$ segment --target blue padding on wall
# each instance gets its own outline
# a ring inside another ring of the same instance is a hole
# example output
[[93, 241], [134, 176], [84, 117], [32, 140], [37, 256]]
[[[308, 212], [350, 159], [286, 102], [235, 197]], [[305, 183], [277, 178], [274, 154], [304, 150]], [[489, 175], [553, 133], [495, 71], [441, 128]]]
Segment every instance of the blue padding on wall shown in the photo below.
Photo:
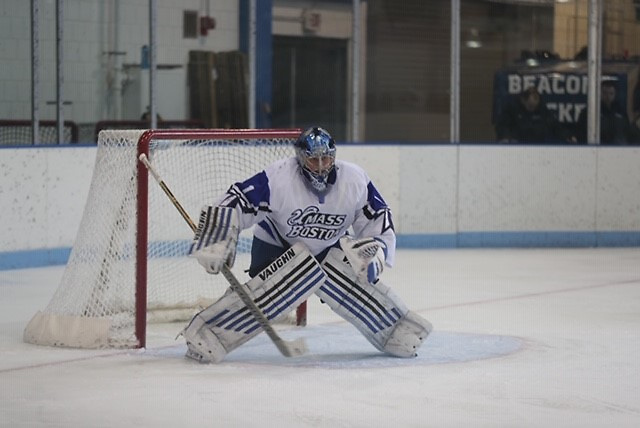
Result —
[[596, 232], [598, 246], [603, 247], [633, 247], [640, 246], [640, 232], [636, 231], [627, 231], [623, 232]]
[[596, 232], [463, 232], [458, 234], [458, 246], [469, 248], [480, 248], [484, 247], [497, 248], [520, 247], [518, 248], [543, 247], [597, 247]]
[[70, 256], [71, 248], [54, 248], [56, 249], [25, 250], [0, 253], [0, 270], [9, 270], [16, 269], [40, 267], [65, 264]]
[[[405, 234], [397, 236], [397, 247], [411, 249], [450, 248], [568, 248], [603, 247], [640, 247], [640, 232], [636, 231], [598, 232], [578, 232], [560, 231], [548, 232], [462, 232], [458, 234]], [[66, 264], [71, 251], [70, 247], [51, 249], [27, 250], [7, 252], [0, 252], [0, 270], [7, 270], [48, 266]], [[171, 241], [182, 249], [182, 253], [186, 254], [189, 241]], [[167, 242], [149, 244], [166, 246]]]
[[413, 249], [436, 248], [455, 248], [457, 245], [457, 234], [416, 234], [414, 235], [398, 235], [396, 244], [397, 248], [409, 248]]

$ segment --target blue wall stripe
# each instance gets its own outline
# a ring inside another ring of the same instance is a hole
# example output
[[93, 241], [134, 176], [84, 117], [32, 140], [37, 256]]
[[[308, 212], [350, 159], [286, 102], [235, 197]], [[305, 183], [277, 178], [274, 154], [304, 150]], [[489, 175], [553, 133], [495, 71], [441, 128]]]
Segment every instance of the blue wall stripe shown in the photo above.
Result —
[[[589, 232], [585, 231], [546, 231], [542, 232], [463, 232], [456, 234], [421, 234], [397, 235], [397, 247], [409, 249], [457, 248], [568, 248], [601, 247], [640, 247], [640, 231]], [[60, 248], [25, 250], [0, 252], [0, 270], [7, 270], [40, 267], [65, 264], [70, 256], [71, 248]], [[175, 242], [180, 247], [188, 248], [188, 242]]]
[[476, 248], [491, 247], [495, 248], [516, 247], [593, 247], [598, 246], [595, 232], [493, 232], [489, 233], [483, 232], [465, 232], [458, 234], [458, 246], [468, 248]]
[[0, 270], [5, 270], [40, 267], [65, 264], [70, 256], [71, 248], [56, 248], [54, 249], [24, 250], [8, 252], [0, 252]]

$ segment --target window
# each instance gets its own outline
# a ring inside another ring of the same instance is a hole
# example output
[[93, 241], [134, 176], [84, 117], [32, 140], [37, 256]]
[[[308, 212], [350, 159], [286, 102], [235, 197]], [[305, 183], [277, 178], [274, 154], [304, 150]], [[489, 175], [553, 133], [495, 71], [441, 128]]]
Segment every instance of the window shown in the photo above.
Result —
[[196, 11], [185, 10], [183, 13], [183, 38], [197, 38], [197, 24], [198, 12]]

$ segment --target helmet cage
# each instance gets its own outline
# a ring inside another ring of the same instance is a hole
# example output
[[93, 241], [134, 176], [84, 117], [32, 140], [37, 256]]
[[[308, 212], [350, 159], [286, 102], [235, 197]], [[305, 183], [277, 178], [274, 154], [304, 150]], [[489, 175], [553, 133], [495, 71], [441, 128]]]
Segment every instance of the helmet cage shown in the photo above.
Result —
[[335, 157], [336, 153], [335, 142], [328, 132], [321, 128], [315, 127], [307, 130], [301, 135], [296, 143], [296, 149], [297, 159], [304, 175], [314, 189], [321, 192], [326, 190], [329, 176], [335, 167]]

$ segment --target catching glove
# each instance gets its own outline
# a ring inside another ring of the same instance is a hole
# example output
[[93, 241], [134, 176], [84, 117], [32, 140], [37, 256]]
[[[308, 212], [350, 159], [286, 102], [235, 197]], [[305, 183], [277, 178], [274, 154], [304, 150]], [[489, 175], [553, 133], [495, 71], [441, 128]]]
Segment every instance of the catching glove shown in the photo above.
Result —
[[371, 283], [375, 283], [382, 272], [384, 268], [385, 260], [385, 246], [383, 242], [374, 238], [365, 238], [357, 240], [347, 236], [340, 239], [340, 245], [359, 280]]

